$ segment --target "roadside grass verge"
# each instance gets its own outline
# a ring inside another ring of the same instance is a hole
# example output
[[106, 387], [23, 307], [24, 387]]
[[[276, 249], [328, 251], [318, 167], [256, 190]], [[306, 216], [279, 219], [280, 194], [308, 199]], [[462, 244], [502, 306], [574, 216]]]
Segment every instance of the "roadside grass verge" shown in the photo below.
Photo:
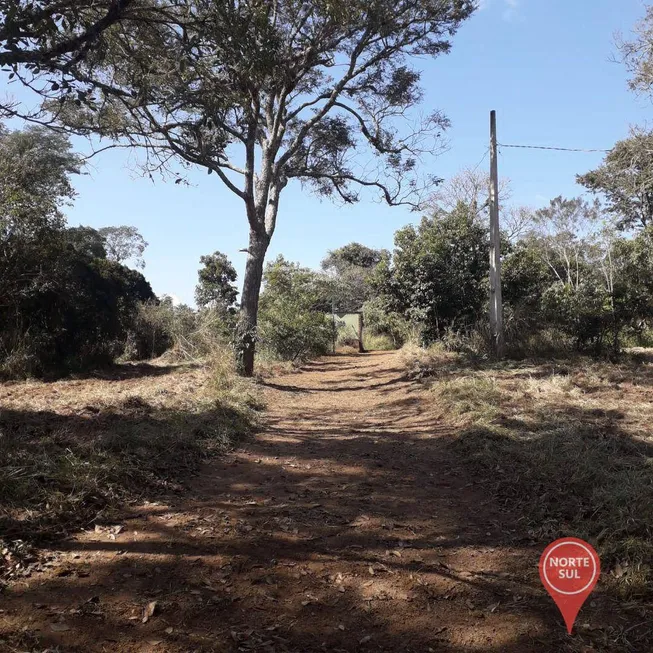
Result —
[[435, 350], [403, 353], [410, 371], [430, 385], [442, 418], [459, 427], [451, 448], [477, 481], [497, 498], [503, 510], [516, 520], [515, 538], [545, 544], [560, 536], [577, 536], [595, 544], [602, 560], [604, 588], [623, 599], [653, 598], [653, 366], [643, 355], [627, 356], [615, 364], [582, 357], [559, 360], [470, 364], [464, 357]]
[[[95, 378], [69, 379], [52, 383], [30, 382], [0, 385], [0, 547], [6, 560], [28, 544], [38, 544], [111, 519], [126, 504], [181, 490], [185, 481], [198, 471], [202, 462], [226, 450], [251, 429], [261, 404], [255, 385], [235, 375], [228, 355], [219, 354], [202, 364], [118, 366], [114, 371]], [[137, 374], [124, 373], [137, 368]]]

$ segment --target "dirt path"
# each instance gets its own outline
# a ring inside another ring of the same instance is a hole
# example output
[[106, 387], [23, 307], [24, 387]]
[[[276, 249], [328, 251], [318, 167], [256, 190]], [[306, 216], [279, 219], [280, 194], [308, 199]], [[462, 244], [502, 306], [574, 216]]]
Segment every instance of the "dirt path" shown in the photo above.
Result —
[[114, 651], [426, 651], [471, 652], [586, 651], [577, 639], [564, 639], [558, 618], [538, 584], [536, 567], [538, 551], [510, 547], [510, 523], [464, 473], [445, 445], [450, 433], [430, 416], [428, 393], [406, 378], [397, 353], [330, 357], [310, 364], [300, 373], [273, 379], [265, 388], [268, 410], [260, 433], [239, 450], [209, 465], [183, 498], [141, 507], [122, 523], [120, 532], [103, 529], [84, 533], [52, 550], [50, 563], [0, 598], [0, 636], [20, 637], [24, 647], [5, 650]]

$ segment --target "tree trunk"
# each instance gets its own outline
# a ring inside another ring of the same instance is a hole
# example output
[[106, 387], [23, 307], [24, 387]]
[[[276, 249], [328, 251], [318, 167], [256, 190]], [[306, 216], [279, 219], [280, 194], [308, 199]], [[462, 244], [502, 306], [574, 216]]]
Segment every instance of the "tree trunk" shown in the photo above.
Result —
[[267, 235], [250, 230], [248, 254], [244, 279], [237, 335], [236, 351], [237, 371], [241, 376], [252, 377], [254, 369], [254, 364], [259, 297], [262, 281], [264, 260], [269, 243]]

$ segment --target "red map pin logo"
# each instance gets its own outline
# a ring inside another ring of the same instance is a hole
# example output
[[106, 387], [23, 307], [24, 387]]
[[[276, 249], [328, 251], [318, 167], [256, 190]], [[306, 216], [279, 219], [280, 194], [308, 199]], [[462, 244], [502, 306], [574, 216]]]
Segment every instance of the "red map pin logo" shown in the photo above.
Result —
[[540, 558], [539, 567], [540, 578], [546, 589], [555, 602], [563, 616], [569, 635], [570, 634], [579, 611], [587, 598], [594, 588], [600, 575], [600, 559], [593, 547], [585, 541], [575, 538], [563, 538], [555, 541], [547, 547]]

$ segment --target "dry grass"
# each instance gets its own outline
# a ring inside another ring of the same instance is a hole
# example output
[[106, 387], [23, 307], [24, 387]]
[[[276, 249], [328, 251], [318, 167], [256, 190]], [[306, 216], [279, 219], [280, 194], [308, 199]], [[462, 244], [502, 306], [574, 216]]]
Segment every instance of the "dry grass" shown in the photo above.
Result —
[[544, 544], [560, 536], [579, 536], [595, 544], [602, 558], [605, 585], [614, 593], [630, 599], [650, 598], [653, 593], [653, 373], [652, 360], [641, 353], [613, 363], [581, 358], [543, 362], [531, 361], [470, 366], [464, 358], [436, 349], [422, 352], [406, 351], [404, 357], [413, 374], [430, 383], [443, 419], [456, 425], [458, 434], [451, 446], [480, 482], [500, 500], [506, 512], [518, 517], [517, 537]]
[[106, 374], [49, 383], [32, 381], [0, 385], [0, 532], [6, 542], [19, 540], [36, 541], [64, 535], [74, 529], [110, 519], [112, 513], [126, 502], [140, 500], [161, 493], [181, 490], [183, 481], [196, 472], [205, 459], [228, 448], [249, 429], [259, 405], [258, 395], [251, 383], [234, 376], [231, 360], [226, 354], [217, 354], [206, 364], [156, 365], [121, 365]]
[[364, 332], [363, 337], [363, 346], [368, 351], [388, 351], [397, 349], [397, 347], [390, 336], [383, 334], [372, 334]]

